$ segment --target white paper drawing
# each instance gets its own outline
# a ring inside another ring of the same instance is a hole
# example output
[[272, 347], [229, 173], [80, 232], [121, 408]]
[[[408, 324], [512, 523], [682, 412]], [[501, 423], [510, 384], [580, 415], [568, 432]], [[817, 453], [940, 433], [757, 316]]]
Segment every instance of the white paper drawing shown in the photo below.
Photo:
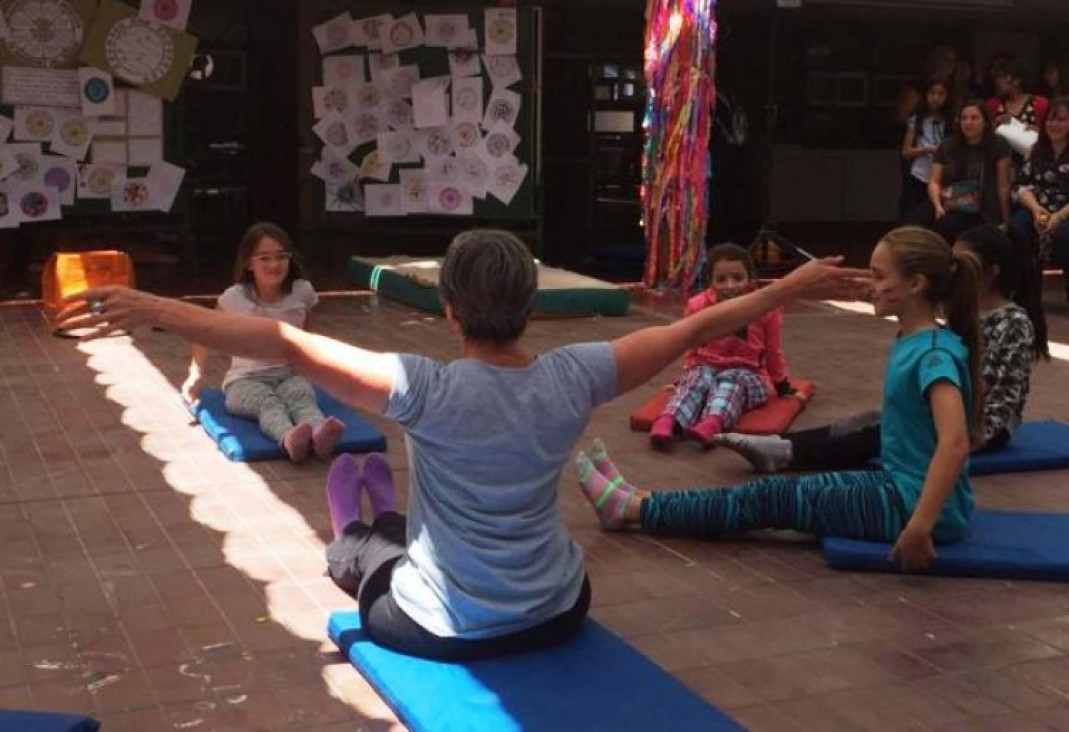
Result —
[[315, 119], [321, 119], [332, 113], [344, 114], [348, 112], [350, 107], [349, 93], [346, 87], [328, 86], [312, 87], [313, 115]]
[[499, 163], [493, 170], [488, 192], [506, 205], [510, 205], [512, 200], [524, 181], [528, 172], [528, 165], [520, 163], [513, 158], [509, 158]]
[[370, 79], [373, 83], [381, 80], [383, 72], [398, 68], [400, 65], [400, 57], [396, 54], [386, 54], [374, 53], [367, 56]]
[[137, 90], [130, 89], [125, 96], [126, 102], [127, 134], [131, 136], [163, 137], [163, 112], [162, 101], [159, 97]]
[[484, 115], [483, 100], [483, 81], [481, 77], [467, 77], [463, 78], [454, 78], [452, 82], [452, 115], [454, 120], [464, 120], [478, 122], [482, 120]]
[[488, 130], [498, 123], [502, 123], [514, 128], [519, 114], [522, 99], [519, 94], [510, 90], [498, 88], [493, 90], [487, 103], [483, 120], [483, 127]]
[[454, 183], [447, 183], [435, 182], [428, 185], [429, 212], [434, 213], [452, 215], [471, 215], [473, 211], [473, 199], [471, 194], [461, 185]]
[[351, 14], [347, 11], [327, 21], [313, 27], [312, 32], [321, 54], [326, 54], [355, 45], [356, 35]]
[[358, 166], [346, 157], [339, 155], [328, 147], [324, 147], [321, 153], [321, 158], [313, 164], [311, 171], [315, 176], [329, 183], [342, 183], [356, 178], [359, 174], [360, 170]]
[[186, 172], [184, 168], [162, 160], [159, 160], [152, 165], [146, 178], [157, 210], [168, 213], [173, 207], [174, 201], [185, 177]]
[[45, 155], [42, 159], [42, 175], [41, 179], [45, 186], [55, 191], [61, 205], [73, 205], [77, 186], [77, 162], [73, 159], [61, 156]]
[[101, 118], [91, 117], [87, 118], [91, 134], [94, 138], [117, 137], [121, 137], [126, 135], [126, 118]]
[[[14, 105], [76, 107], [80, 105], [78, 72], [74, 70], [46, 68], [32, 68], [20, 66], [6, 65], [0, 68], [0, 100], [3, 104]], [[26, 6], [32, 5], [27, 1]]]
[[426, 178], [429, 183], [458, 183], [461, 173], [459, 161], [457, 157], [451, 155], [444, 157], [429, 157], [425, 159], [424, 167]]
[[128, 151], [127, 160], [128, 164], [132, 166], [151, 166], [163, 160], [163, 138], [127, 138], [127, 145]]
[[424, 16], [425, 34], [424, 42], [426, 46], [451, 49], [459, 47], [467, 38], [469, 27], [468, 15], [463, 14], [429, 14]]
[[12, 189], [21, 222], [26, 223], [59, 220], [62, 216], [60, 198], [58, 193], [53, 189], [46, 186], [39, 181], [14, 185]]
[[354, 45], [370, 49], [377, 50], [382, 48], [382, 35], [393, 19], [389, 13], [353, 20]]
[[360, 54], [326, 56], [322, 59], [323, 79], [323, 86], [337, 86], [342, 87], [363, 82], [367, 80], [364, 69], [364, 56]]
[[450, 80], [450, 77], [434, 77], [417, 82], [413, 86], [413, 113], [415, 128], [425, 128], [442, 126], [448, 123], [448, 104], [446, 91]]
[[403, 213], [408, 214], [427, 213], [429, 209], [428, 192], [428, 186], [425, 169], [403, 169], [399, 171], [402, 207]]
[[141, 0], [139, 15], [142, 19], [178, 30], [185, 30], [187, 25], [192, 3], [192, 0]]
[[113, 185], [117, 181], [125, 178], [125, 168], [121, 166], [93, 164], [83, 164], [78, 166], [77, 194], [79, 199], [110, 199]]
[[403, 99], [393, 99], [385, 103], [384, 117], [389, 127], [395, 130], [411, 130], [414, 125], [412, 105]]
[[361, 111], [354, 115], [351, 122], [351, 127], [353, 134], [353, 143], [358, 146], [370, 141], [374, 141], [379, 133], [385, 131], [387, 126], [381, 114], [377, 111]]
[[351, 122], [337, 113], [332, 113], [319, 121], [312, 129], [325, 145], [333, 148], [341, 154], [346, 156], [356, 144]]
[[498, 122], [487, 131], [480, 146], [482, 150], [488, 158], [502, 160], [509, 156], [514, 155], [517, 147], [522, 139], [511, 126], [503, 122]]
[[480, 61], [480, 57], [478, 53], [473, 51], [458, 51], [449, 53], [448, 60], [450, 71], [450, 76], [455, 79], [465, 77], [480, 76], [481, 72]]
[[5, 147], [15, 158], [17, 167], [10, 177], [10, 182], [17, 185], [41, 182], [42, 172], [41, 160], [42, 156], [42, 147], [40, 143], [12, 143]]
[[380, 157], [378, 150], [371, 150], [364, 158], [361, 162], [360, 169], [360, 178], [365, 179], [371, 179], [383, 182], [389, 181], [392, 173], [392, 164]]
[[86, 118], [77, 112], [71, 111], [59, 117], [50, 144], [51, 151], [80, 161], [86, 158], [93, 135], [90, 118]]
[[82, 111], [83, 115], [94, 117], [114, 114], [116, 105], [114, 81], [111, 74], [92, 67], [80, 67], [78, 71], [79, 92]]
[[354, 111], [372, 111], [380, 109], [385, 98], [377, 83], [362, 83], [349, 88], [350, 99]]
[[379, 83], [385, 94], [391, 98], [412, 97], [412, 86], [421, 79], [418, 65], [410, 64], [383, 71]]
[[111, 209], [115, 212], [149, 211], [158, 210], [158, 206], [147, 177], [127, 178], [122, 181], [116, 181], [112, 188], [111, 197]]
[[419, 149], [409, 132], [404, 131], [384, 132], [378, 135], [376, 148], [381, 162], [394, 164], [415, 163], [421, 160]]
[[472, 196], [481, 199], [486, 197], [493, 166], [481, 155], [477, 151], [461, 151], [457, 156], [460, 167], [460, 174], [459, 181]]
[[490, 55], [483, 55], [483, 63], [490, 78], [493, 87], [509, 87], [521, 81], [523, 77], [519, 65], [515, 56], [507, 55], [494, 56]]
[[365, 208], [363, 193], [359, 182], [355, 180], [349, 180], [338, 183], [329, 183], [325, 184], [324, 209], [329, 212], [350, 213], [362, 212]]
[[58, 125], [59, 108], [15, 106], [14, 111], [14, 139], [18, 141], [45, 142], [50, 141]]
[[420, 130], [419, 141], [419, 149], [425, 160], [449, 156], [454, 153], [456, 148], [450, 127], [445, 126]]
[[514, 55], [516, 51], [516, 29], [517, 17], [515, 8], [486, 8], [484, 12], [485, 26], [485, 52], [490, 55]]
[[403, 216], [404, 212], [401, 201], [401, 187], [397, 184], [368, 184], [364, 186], [365, 210], [367, 216]]
[[452, 137], [457, 151], [475, 150], [480, 147], [482, 139], [482, 133], [478, 123], [470, 120], [466, 120], [456, 121], [455, 119], [451, 126]]
[[381, 45], [383, 53], [395, 53], [405, 50], [418, 47], [423, 45], [424, 34], [416, 13], [410, 13], [404, 16], [393, 19], [391, 23], [387, 25], [381, 35]]

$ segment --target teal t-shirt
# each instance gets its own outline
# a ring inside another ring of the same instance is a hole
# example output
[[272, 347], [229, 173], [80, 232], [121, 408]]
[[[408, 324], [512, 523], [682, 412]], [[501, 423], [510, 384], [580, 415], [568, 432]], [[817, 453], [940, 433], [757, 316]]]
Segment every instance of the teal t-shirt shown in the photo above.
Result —
[[[934, 420], [927, 391], [935, 382], [946, 381], [958, 387], [962, 395], [966, 415], [970, 413], [971, 393], [967, 349], [956, 334], [944, 328], [937, 328], [898, 338], [891, 351], [886, 368], [881, 426], [881, 463], [892, 476], [910, 515], [917, 506], [937, 440]], [[968, 480], [967, 460], [951, 494], [947, 498], [933, 532], [933, 538], [938, 542], [956, 541], [966, 533], [974, 505], [973, 493]]]

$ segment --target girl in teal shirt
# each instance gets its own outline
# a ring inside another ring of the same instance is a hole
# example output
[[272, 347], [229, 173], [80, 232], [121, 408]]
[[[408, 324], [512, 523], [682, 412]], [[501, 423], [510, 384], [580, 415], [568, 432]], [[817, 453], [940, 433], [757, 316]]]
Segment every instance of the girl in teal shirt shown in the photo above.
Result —
[[[971, 253], [951, 250], [939, 235], [920, 227], [903, 227], [888, 233], [872, 253], [873, 301], [877, 317], [896, 316], [901, 329], [888, 357], [885, 377], [881, 447], [882, 470], [768, 476], [736, 487], [652, 492], [638, 489], [625, 481], [599, 442], [590, 456], [580, 452], [577, 461], [581, 486], [605, 529], [620, 529], [637, 524], [649, 535], [716, 539], [762, 528], [791, 529], [817, 534], [894, 543], [891, 557], [907, 570], [925, 570], [935, 557], [935, 543], [953, 542], [966, 535], [974, 503], [966, 466], [980, 409], [980, 397], [972, 391], [979, 374], [980, 338], [978, 314], [979, 264]], [[947, 328], [938, 323], [941, 316], [946, 318]]]

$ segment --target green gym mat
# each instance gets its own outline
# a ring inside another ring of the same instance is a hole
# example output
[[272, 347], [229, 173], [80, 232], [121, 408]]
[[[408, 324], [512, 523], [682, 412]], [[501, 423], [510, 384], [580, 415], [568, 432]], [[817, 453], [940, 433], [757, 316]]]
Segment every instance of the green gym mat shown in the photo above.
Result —
[[[442, 310], [438, 289], [438, 278], [441, 262], [440, 258], [417, 258], [396, 256], [387, 258], [372, 258], [352, 257], [349, 262], [349, 276], [356, 286], [376, 291], [382, 295], [415, 307], [441, 314]], [[535, 315], [626, 315], [629, 309], [630, 293], [625, 288], [561, 269], [549, 267], [538, 263], [538, 289]]]

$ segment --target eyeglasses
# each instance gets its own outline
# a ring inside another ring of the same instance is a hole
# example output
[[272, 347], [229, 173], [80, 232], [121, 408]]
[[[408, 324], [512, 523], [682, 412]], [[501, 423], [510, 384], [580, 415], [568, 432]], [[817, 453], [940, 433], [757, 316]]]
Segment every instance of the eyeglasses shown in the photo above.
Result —
[[278, 262], [288, 262], [292, 257], [292, 252], [283, 251], [281, 252], [267, 253], [257, 254], [250, 257], [251, 261], [263, 264]]

